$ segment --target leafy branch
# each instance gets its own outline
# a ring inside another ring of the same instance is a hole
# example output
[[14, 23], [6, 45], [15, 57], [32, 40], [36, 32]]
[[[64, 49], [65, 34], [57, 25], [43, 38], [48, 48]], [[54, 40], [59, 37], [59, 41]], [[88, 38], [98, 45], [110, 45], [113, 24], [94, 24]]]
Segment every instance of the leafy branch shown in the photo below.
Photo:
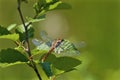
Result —
[[[0, 67], [7, 67], [12, 65], [21, 64], [26, 64], [34, 70], [39, 80], [41, 80], [45, 78], [41, 76], [42, 73], [38, 71], [38, 69], [37, 65], [39, 65], [46, 74], [46, 75], [50, 80], [54, 80], [56, 78], [53, 76], [56, 76], [60, 74], [74, 70], [75, 70], [74, 67], [78, 66], [82, 62], [77, 59], [71, 57], [61, 56], [63, 57], [58, 57], [52, 54], [57, 47], [59, 46], [63, 39], [55, 39], [51, 44], [51, 46], [48, 46], [46, 42], [43, 41], [42, 45], [41, 43], [36, 44], [39, 45], [33, 49], [30, 48], [30, 38], [32, 38], [33, 40], [34, 34], [34, 29], [32, 25], [33, 23], [38, 22], [45, 19], [46, 13], [47, 12], [52, 10], [61, 9], [68, 9], [72, 7], [70, 5], [59, 0], [38, 0], [33, 6], [33, 8], [35, 11], [36, 12], [34, 17], [33, 18], [29, 17], [26, 17], [27, 21], [25, 21], [21, 8], [22, 1], [23, 2], [28, 3], [28, 0], [17, 0], [18, 7], [17, 5], [17, 7], [22, 24], [21, 25], [13, 24], [12, 24], [6, 28], [0, 25], [0, 39], [7, 39], [11, 40], [15, 43], [17, 47], [13, 48], [2, 49], [0, 52]], [[69, 44], [72, 49], [69, 50], [72, 52], [77, 53], [77, 52], [73, 50], [77, 50], [73, 45], [73, 44], [68, 41], [67, 40], [67, 44]], [[36, 55], [39, 58], [35, 58]], [[66, 42], [65, 40], [63, 43]], [[59, 61], [59, 65], [58, 63]], [[44, 47], [45, 46], [47, 47]]]
[[[22, 22], [25, 30], [25, 37], [26, 49], [25, 49], [29, 56], [30, 60], [30, 66], [33, 68], [37, 75], [39, 79], [39, 80], [43, 80], [42, 79], [39, 73], [35, 63], [34, 62], [31, 56], [32, 56], [31, 53], [30, 45], [28, 35], [28, 27], [29, 25], [26, 26], [25, 23], [21, 10], [21, 2], [22, 1], [18, 0], [18, 9], [20, 16]], [[29, 22], [29, 24], [30, 24], [30, 23]]]

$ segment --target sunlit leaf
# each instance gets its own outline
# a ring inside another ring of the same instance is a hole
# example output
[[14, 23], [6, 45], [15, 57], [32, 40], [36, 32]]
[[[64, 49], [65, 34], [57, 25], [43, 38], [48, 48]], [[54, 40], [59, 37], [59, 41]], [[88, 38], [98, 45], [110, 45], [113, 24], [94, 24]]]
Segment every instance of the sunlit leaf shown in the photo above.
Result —
[[[20, 28], [18, 29], [15, 30], [15, 31], [18, 35], [19, 33], [19, 39], [22, 43], [22, 41], [26, 40], [26, 38], [25, 31], [21, 31], [25, 29], [23, 28], [24, 29]], [[28, 27], [28, 36], [26, 37], [31, 38], [34, 36], [34, 28], [30, 27], [29, 29]]]
[[38, 2], [37, 2], [33, 5], [34, 11], [35, 9], [36, 14], [39, 14], [46, 4], [46, 1], [44, 0], [38, 0]]
[[52, 71], [55, 76], [56, 76], [60, 74], [65, 73], [65, 71], [64, 70], [60, 70], [56, 68], [52, 65], [51, 68]]
[[17, 61], [19, 62], [9, 63], [0, 63], [0, 67], [3, 68], [10, 67], [8, 66], [13, 66], [19, 64], [26, 64], [26, 62], [21, 62]]
[[16, 27], [16, 24], [12, 24], [8, 26], [7, 29], [9, 31], [10, 31]]
[[22, 55], [26, 55], [25, 52], [26, 54], [25, 48], [23, 46], [23, 42], [19, 42], [19, 44], [17, 41], [18, 45], [18, 46], [14, 48], [16, 50], [21, 52], [22, 53], [24, 54]]
[[29, 22], [33, 22], [31, 23], [38, 22], [44, 20], [45, 20], [45, 16], [41, 16], [41, 17], [38, 18], [38, 17], [35, 19], [34, 19], [30, 17], [26, 17], [26, 18], [28, 21]]
[[48, 3], [50, 2], [54, 0], [45, 0], [47, 4]]
[[11, 34], [5, 35], [0, 36], [0, 39], [9, 39], [15, 41], [19, 39], [19, 34], [13, 33], [15, 34]]
[[58, 2], [57, 2], [53, 4], [50, 5], [48, 10], [51, 10], [56, 9], [57, 6], [63, 2], [60, 1]]
[[43, 50], [33, 49], [32, 51], [32, 55], [35, 56], [41, 54], [42, 55], [48, 52], [49, 51]]
[[21, 62], [27, 62], [28, 60], [22, 53], [14, 49], [8, 48], [9, 49], [4, 49], [0, 51], [0, 63], [8, 63]]
[[52, 72], [55, 76], [59, 76], [58, 75], [66, 73], [77, 69], [74, 68], [67, 71], [61, 70], [58, 69], [53, 66], [51, 68]]
[[[58, 8], [68, 8], [68, 5], [67, 4], [63, 4], [63, 7], [61, 7], [62, 5], [59, 4], [62, 4], [62, 1], [59, 0], [40, 0], [37, 3], [34, 4], [33, 8], [34, 8], [35, 11], [37, 16], [40, 16], [46, 14], [46, 12], [51, 10], [58, 9]], [[67, 5], [65, 6], [65, 5]], [[57, 7], [59, 7], [57, 8]], [[60, 5], [60, 6], [59, 6]]]
[[71, 9], [72, 7], [70, 4], [66, 3], [62, 3], [58, 5], [55, 9]]
[[[26, 32], [25, 31], [25, 29], [23, 25], [24, 24], [21, 24], [17, 26], [16, 29], [17, 30], [22, 33]], [[29, 30], [32, 26], [33, 25], [29, 25], [27, 29]], [[25, 25], [28, 25], [29, 23], [30, 22], [26, 22]]]

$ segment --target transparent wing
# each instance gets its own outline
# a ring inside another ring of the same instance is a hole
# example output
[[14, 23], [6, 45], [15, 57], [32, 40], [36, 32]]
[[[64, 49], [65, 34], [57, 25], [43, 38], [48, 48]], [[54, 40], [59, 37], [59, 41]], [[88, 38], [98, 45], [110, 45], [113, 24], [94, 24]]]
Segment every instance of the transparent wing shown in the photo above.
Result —
[[57, 55], [59, 56], [79, 56], [80, 54], [81, 53], [77, 50], [68, 50], [70, 51], [65, 51], [60, 53], [60, 54]]
[[40, 34], [40, 36], [42, 39], [46, 44], [47, 45], [50, 47], [52, 46], [52, 43], [54, 40], [47, 36], [49, 35], [44, 31], [41, 31]]
[[39, 39], [32, 39], [32, 43], [36, 46], [40, 46], [43, 42], [38, 40]]
[[40, 32], [40, 38], [41, 36], [42, 40], [47, 42], [52, 40], [50, 37], [49, 38], [47, 32], [43, 31]]
[[47, 43], [44, 43], [38, 46], [37, 47], [38, 50], [44, 50], [49, 51], [50, 49], [51, 48], [47, 45], [45, 44]]
[[40, 41], [37, 39], [33, 39], [32, 41], [35, 46], [36, 46], [38, 50], [49, 50], [51, 48], [47, 45], [46, 44], [46, 43], [42, 41]]
[[[61, 42], [58, 42], [56, 45], [56, 49], [55, 47], [54, 52], [62, 56], [75, 56], [80, 54], [80, 52], [76, 47], [76, 45], [75, 45], [68, 40], [63, 40], [65, 39], [61, 40]], [[48, 50], [49, 52], [50, 48], [51, 47], [53, 42], [57, 40], [54, 39], [53, 41], [52, 39], [48, 37], [47, 33], [45, 31], [41, 31], [40, 34], [41, 37], [43, 41], [40, 41], [36, 39], [33, 39], [32, 42], [35, 43], [33, 44], [37, 46], [37, 49], [42, 50]], [[77, 47], [81, 46], [85, 46], [84, 42], [83, 42], [79, 44], [78, 43]]]
[[74, 44], [67, 40], [64, 40], [57, 48], [56, 47], [54, 51], [56, 52], [54, 53], [58, 53], [59, 55], [66, 56], [75, 56], [80, 54], [79, 50], [76, 48]]
[[84, 48], [87, 44], [86, 45], [85, 41], [82, 41], [78, 43], [74, 43], [74, 44], [76, 47], [77, 48]]

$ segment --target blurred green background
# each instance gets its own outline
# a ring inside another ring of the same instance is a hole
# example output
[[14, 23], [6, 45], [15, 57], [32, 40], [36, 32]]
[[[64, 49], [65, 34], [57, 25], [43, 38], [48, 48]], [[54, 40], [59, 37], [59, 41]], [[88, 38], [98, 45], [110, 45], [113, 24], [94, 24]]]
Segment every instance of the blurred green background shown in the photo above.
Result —
[[[58, 77], [56, 80], [120, 80], [120, 36], [119, 38], [120, 30], [120, 1], [118, 0], [61, 0], [70, 4], [71, 4], [72, 8], [73, 9], [67, 10], [63, 10], [48, 12], [47, 18], [46, 21], [42, 21], [41, 23], [35, 24], [36, 28], [37, 31], [35, 36], [37, 37], [39, 36], [37, 32], [38, 32], [42, 29], [45, 29], [51, 36], [56, 37], [61, 36], [77, 42], [82, 41], [86, 43], [85, 47], [80, 49], [81, 53], [79, 58], [82, 62], [82, 64], [76, 68], [78, 69], [78, 70], [70, 72], [71, 73], [66, 73]], [[17, 66], [13, 66], [6, 68], [0, 68], [0, 80], [37, 80], [37, 78], [33, 70], [26, 65], [15, 65]], [[18, 12], [17, 11], [17, 0], [0, 0], [0, 24], [6, 27], [12, 23], [16, 23], [20, 24], [21, 23]], [[25, 5], [24, 3], [23, 6], [23, 11], [25, 15], [31, 16], [33, 15], [32, 8], [30, 5], [34, 2], [34, 0], [30, 0], [29, 4]], [[0, 49], [3, 49], [9, 47], [14, 47], [14, 45], [12, 42], [8, 43], [8, 40], [0, 40]]]

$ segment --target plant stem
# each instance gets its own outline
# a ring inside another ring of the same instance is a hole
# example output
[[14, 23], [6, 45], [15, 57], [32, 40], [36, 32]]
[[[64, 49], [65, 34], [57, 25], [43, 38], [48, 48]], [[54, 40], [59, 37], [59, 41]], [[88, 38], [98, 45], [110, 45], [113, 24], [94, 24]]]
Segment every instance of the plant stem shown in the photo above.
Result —
[[44, 62], [46, 59], [51, 53], [54, 49], [55, 48], [51, 48], [48, 52], [48, 53], [43, 56], [41, 62]]
[[47, 54], [46, 54], [42, 57], [41, 61], [44, 62], [51, 53], [57, 46], [61, 44], [62, 40], [63, 39], [59, 39], [59, 38], [53, 42], [51, 47]]
[[[31, 57], [32, 56], [31, 53], [30, 45], [28, 35], [28, 30], [27, 29], [29, 25], [26, 26], [23, 16], [21, 10], [21, 2], [22, 1], [18, 0], [18, 9], [17, 7], [21, 20], [25, 30], [25, 35], [26, 47], [26, 51], [30, 59], [30, 61], [31, 65], [39, 79], [39, 80], [43, 80], [42, 79], [37, 68], [35, 63]], [[31, 24], [31, 23], [30, 22], [30, 24]]]

